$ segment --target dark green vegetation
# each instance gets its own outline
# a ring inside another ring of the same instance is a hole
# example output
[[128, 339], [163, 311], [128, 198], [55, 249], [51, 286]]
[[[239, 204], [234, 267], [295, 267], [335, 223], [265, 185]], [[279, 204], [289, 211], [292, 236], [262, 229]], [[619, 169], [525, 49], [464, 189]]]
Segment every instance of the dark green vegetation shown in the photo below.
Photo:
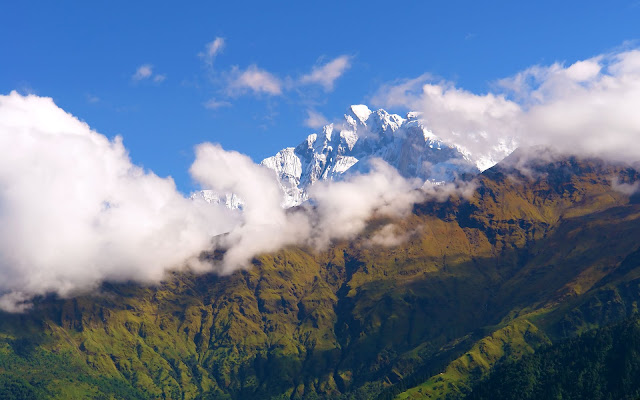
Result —
[[[487, 170], [478, 180], [478, 191], [470, 201], [454, 197], [444, 203], [428, 202], [416, 206], [412, 214], [399, 222], [377, 217], [358, 240], [336, 244], [322, 253], [302, 248], [291, 248], [255, 258], [253, 268], [224, 277], [175, 273], [157, 288], [123, 284], [104, 285], [98, 295], [63, 300], [41, 299], [27, 315], [0, 314], [0, 387], [15, 396], [64, 399], [83, 398], [259, 399], [370, 398], [461, 398], [496, 365], [519, 359], [552, 342], [556, 343], [596, 327], [614, 324], [636, 311], [640, 293], [640, 201], [612, 189], [612, 179], [628, 183], [640, 180], [637, 171], [593, 161], [566, 160], [528, 165], [528, 175], [504, 165]], [[389, 248], [371, 245], [370, 237], [388, 222], [413, 235], [403, 244]]]
[[618, 399], [640, 399], [640, 323], [640, 319], [634, 317], [620, 324], [587, 332], [579, 337], [570, 339], [555, 345], [538, 349], [535, 354], [525, 355], [521, 360], [508, 362], [498, 365], [486, 380], [476, 385], [468, 398], [473, 400], [488, 399], [520, 400], [535, 399], [591, 399], [595, 400]]

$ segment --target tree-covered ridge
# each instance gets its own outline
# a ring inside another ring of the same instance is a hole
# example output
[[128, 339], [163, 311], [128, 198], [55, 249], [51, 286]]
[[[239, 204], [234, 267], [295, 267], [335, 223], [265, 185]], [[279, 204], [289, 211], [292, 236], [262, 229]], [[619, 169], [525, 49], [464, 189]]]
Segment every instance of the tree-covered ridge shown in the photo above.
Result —
[[577, 337], [538, 349], [535, 353], [523, 356], [520, 360], [506, 362], [498, 365], [488, 378], [474, 386], [472, 392], [466, 399], [478, 400], [483, 399], [588, 399], [592, 400], [625, 399], [636, 399], [640, 397], [640, 319], [635, 316], [615, 325], [589, 331]]
[[[452, 198], [445, 203], [422, 203], [404, 220], [373, 219], [367, 231], [355, 241], [336, 243], [324, 252], [294, 247], [255, 258], [251, 269], [223, 277], [175, 273], [157, 288], [125, 284], [105, 284], [96, 295], [63, 300], [43, 299], [27, 315], [0, 315], [0, 374], [18, 379], [46, 398], [93, 398], [102, 393], [115, 398], [172, 398], [181, 399], [220, 398], [290, 399], [392, 397], [445, 371], [451, 385], [434, 396], [461, 395], [502, 359], [531, 352], [538, 344], [619, 320], [633, 311], [633, 303], [640, 299], [638, 266], [640, 205], [627, 195], [612, 190], [612, 176], [629, 183], [639, 179], [637, 171], [598, 162], [570, 159], [537, 165], [536, 173], [525, 176], [513, 168], [497, 167], [480, 176], [473, 199]], [[389, 222], [411, 234], [407, 242], [388, 248], [371, 245], [370, 237]]]

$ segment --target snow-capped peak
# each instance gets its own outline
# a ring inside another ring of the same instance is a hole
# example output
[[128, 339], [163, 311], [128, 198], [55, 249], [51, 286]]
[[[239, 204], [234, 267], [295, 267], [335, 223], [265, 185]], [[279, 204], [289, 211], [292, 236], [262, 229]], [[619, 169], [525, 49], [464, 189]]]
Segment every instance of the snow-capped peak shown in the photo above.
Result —
[[[494, 164], [495, 157], [487, 158], [469, 153], [465, 148], [454, 143], [445, 142], [433, 133], [420, 112], [409, 112], [405, 118], [381, 109], [374, 111], [362, 104], [350, 106], [344, 116], [344, 122], [337, 121], [308, 136], [298, 146], [285, 148], [273, 156], [263, 160], [261, 164], [275, 172], [283, 193], [283, 207], [292, 207], [300, 204], [308, 199], [307, 191], [315, 182], [323, 180], [339, 180], [353, 172], [368, 172], [368, 160], [375, 158], [382, 159], [397, 169], [400, 174], [408, 178], [419, 178], [432, 183], [451, 181], [461, 174], [476, 173]], [[231, 208], [242, 208], [241, 200], [230, 194], [203, 193], [200, 197], [207, 201], [226, 204]], [[506, 143], [495, 152], [505, 156], [514, 148], [514, 144]]]
[[319, 180], [338, 180], [354, 171], [366, 172], [368, 168], [368, 159], [381, 158], [397, 169], [403, 176], [433, 181], [451, 181], [459, 174], [468, 172], [475, 173], [479, 169], [455, 146], [442, 142], [430, 132], [421, 122], [419, 113], [409, 113], [406, 119], [381, 109], [373, 111], [365, 105], [351, 105], [344, 116], [344, 123], [338, 122], [324, 126], [319, 132], [308, 135], [306, 139], [295, 148], [287, 148], [264, 160], [262, 164], [275, 172], [284, 194], [283, 206], [291, 206], [299, 204], [307, 199], [307, 189]]
[[415, 120], [417, 120], [421, 118], [423, 114], [422, 112], [412, 111], [413, 112], [408, 112], [406, 116], [406, 119], [410, 121]]
[[204, 201], [208, 203], [214, 204], [223, 205], [227, 208], [234, 210], [242, 210], [244, 206], [244, 201], [237, 196], [236, 194], [232, 193], [228, 193], [220, 194], [212, 190], [202, 190], [198, 192], [195, 192], [190, 195], [190, 199], [194, 201]]
[[351, 113], [363, 124], [364, 124], [372, 113], [372, 112], [366, 105], [360, 104], [358, 105], [351, 105], [350, 108]]

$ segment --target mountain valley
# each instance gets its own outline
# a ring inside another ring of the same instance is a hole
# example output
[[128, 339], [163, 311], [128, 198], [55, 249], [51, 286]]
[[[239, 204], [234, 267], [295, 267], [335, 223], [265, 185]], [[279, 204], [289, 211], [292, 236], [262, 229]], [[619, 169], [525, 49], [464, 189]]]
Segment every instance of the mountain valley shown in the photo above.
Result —
[[[412, 213], [403, 220], [374, 215], [363, 233], [354, 240], [333, 242], [325, 251], [296, 246], [255, 257], [250, 268], [225, 276], [174, 272], [159, 286], [142, 286], [132, 283], [105, 283], [95, 294], [63, 299], [48, 297], [37, 299], [33, 308], [23, 314], [2, 314], [0, 321], [0, 368], [3, 388], [38, 398], [304, 399], [323, 398], [463, 398], [498, 364], [514, 361], [540, 348], [619, 321], [635, 314], [640, 294], [640, 203], [638, 195], [615, 189], [617, 185], [632, 185], [640, 180], [638, 171], [628, 166], [566, 156], [549, 159], [528, 159], [518, 150], [507, 159], [477, 176], [475, 193], [468, 199], [455, 194], [442, 201], [433, 200], [415, 205]], [[404, 240], [384, 246], [373, 240], [384, 230], [403, 233]], [[220, 256], [212, 253], [201, 257], [215, 259]]]

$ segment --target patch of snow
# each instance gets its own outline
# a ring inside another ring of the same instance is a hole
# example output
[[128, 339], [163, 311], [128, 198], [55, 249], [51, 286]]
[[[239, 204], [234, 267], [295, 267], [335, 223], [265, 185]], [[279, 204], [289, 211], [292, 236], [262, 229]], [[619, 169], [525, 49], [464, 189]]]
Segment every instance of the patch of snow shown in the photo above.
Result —
[[351, 112], [358, 118], [361, 123], [365, 124], [365, 123], [371, 114], [373, 112], [365, 105], [359, 104], [361, 105], [352, 105], [350, 108]]
[[223, 205], [228, 208], [234, 210], [242, 210], [245, 202], [236, 195], [232, 193], [228, 193], [220, 194], [212, 190], [200, 190], [202, 191], [195, 192], [190, 195], [190, 199], [196, 201], [204, 201], [208, 203], [219, 205]]

